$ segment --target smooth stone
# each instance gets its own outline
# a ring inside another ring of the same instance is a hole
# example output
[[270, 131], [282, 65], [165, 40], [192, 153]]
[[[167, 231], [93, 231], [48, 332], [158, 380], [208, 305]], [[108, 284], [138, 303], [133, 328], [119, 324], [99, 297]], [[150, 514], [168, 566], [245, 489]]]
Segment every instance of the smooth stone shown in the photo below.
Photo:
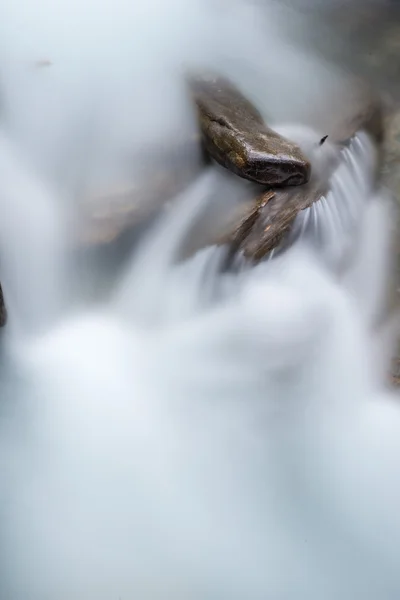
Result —
[[210, 156], [226, 169], [247, 180], [272, 187], [281, 186], [295, 186], [307, 183], [310, 178], [311, 170], [310, 163], [297, 144], [280, 135], [266, 125], [260, 113], [244, 95], [227, 79], [217, 76], [210, 77], [188, 77], [190, 91], [196, 106], [203, 144]]

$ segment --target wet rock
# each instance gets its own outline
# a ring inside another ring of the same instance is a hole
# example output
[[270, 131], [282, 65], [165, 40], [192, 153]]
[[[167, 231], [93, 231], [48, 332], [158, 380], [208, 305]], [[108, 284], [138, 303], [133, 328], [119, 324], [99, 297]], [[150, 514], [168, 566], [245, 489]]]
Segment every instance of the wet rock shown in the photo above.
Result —
[[142, 166], [136, 179], [124, 186], [101, 193], [93, 193], [85, 197], [82, 201], [83, 221], [78, 236], [77, 242], [79, 246], [89, 246], [109, 244], [117, 240], [121, 234], [142, 224], [154, 216], [188, 186], [202, 170], [204, 166], [200, 151], [200, 138], [196, 136], [186, 142], [167, 149], [160, 149], [150, 150], [139, 157], [133, 157], [132, 164], [136, 166], [139, 161]]
[[385, 127], [387, 132], [383, 148], [384, 160], [382, 171], [385, 182], [395, 195], [400, 204], [400, 175], [399, 171], [400, 157], [400, 111], [399, 107], [396, 107], [387, 114], [385, 121]]
[[0, 327], [2, 327], [6, 324], [7, 320], [7, 310], [5, 304], [3, 293], [1, 285], [0, 286]]
[[314, 180], [306, 185], [305, 188], [291, 188], [266, 191], [259, 195], [253, 205], [249, 206], [246, 212], [244, 211], [231, 231], [225, 233], [218, 242], [221, 244], [230, 242], [232, 255], [241, 252], [247, 260], [256, 262], [260, 260], [280, 244], [289, 231], [292, 224], [299, 211], [304, 210], [320, 199], [329, 189], [327, 184]]
[[268, 186], [293, 186], [307, 183], [310, 177], [311, 165], [299, 147], [294, 143], [267, 127], [258, 111], [231, 82], [224, 78], [216, 76], [209, 77], [189, 77], [189, 87], [197, 108], [198, 118], [204, 147], [218, 163], [242, 178]]
[[[170, 150], [161, 152], [156, 161], [154, 151], [148, 153], [147, 167], [136, 185], [85, 200], [86, 221], [79, 235], [79, 245], [102, 246], [113, 244], [122, 236], [147, 222], [189, 185], [204, 167], [200, 153], [196, 164], [187, 161], [188, 145], [175, 147], [174, 153]], [[222, 229], [199, 235], [191, 247], [191, 253], [203, 245], [229, 243], [233, 252], [240, 251], [250, 260], [260, 260], [281, 241], [288, 232], [298, 212], [320, 199], [329, 189], [329, 179], [320, 180], [315, 163], [314, 170], [308, 182], [300, 186], [286, 187], [262, 188], [257, 184], [242, 180], [239, 184], [250, 185], [248, 198], [238, 206], [232, 203], [232, 208], [227, 207], [227, 214]], [[316, 138], [316, 147], [322, 137], [328, 135], [322, 149], [332, 142], [345, 145], [358, 130], [366, 129], [380, 149], [384, 132], [382, 105], [380, 98], [361, 82], [353, 78], [348, 85], [347, 98], [352, 98], [352, 102], [338, 103], [336, 112], [331, 110], [315, 115], [316, 128], [322, 135]], [[258, 122], [261, 129], [265, 127], [257, 110], [241, 95], [241, 114], [246, 121], [252, 121], [254, 128]], [[193, 150], [193, 144], [199, 152], [200, 137], [189, 140], [189, 149]], [[283, 131], [282, 140], [293, 137], [290, 132]], [[225, 86], [225, 100], [229, 105], [230, 97]], [[242, 115], [246, 107], [248, 117]], [[350, 88], [354, 85], [354, 93]], [[300, 140], [293, 138], [299, 144]]]
[[384, 123], [385, 115], [384, 102], [379, 94], [369, 86], [360, 81], [356, 81], [353, 92], [350, 97], [351, 104], [354, 108], [335, 123], [335, 130], [331, 134], [331, 140], [341, 144], [346, 144], [349, 139], [358, 131], [362, 129], [366, 131], [376, 143], [379, 150], [384, 140], [385, 132], [385, 127]]

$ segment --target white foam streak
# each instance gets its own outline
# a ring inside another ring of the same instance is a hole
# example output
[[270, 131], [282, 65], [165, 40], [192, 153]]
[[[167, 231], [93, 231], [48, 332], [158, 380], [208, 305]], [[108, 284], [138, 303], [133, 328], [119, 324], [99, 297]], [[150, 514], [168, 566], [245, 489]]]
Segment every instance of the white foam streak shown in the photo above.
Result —
[[[325, 197], [310, 207], [300, 212], [296, 218], [290, 237], [291, 242], [296, 239], [309, 240], [313, 246], [318, 248], [320, 254], [330, 267], [337, 269], [342, 268], [343, 261], [348, 259], [352, 247], [359, 236], [360, 229], [359, 224], [365, 205], [370, 202], [374, 188], [372, 175], [376, 168], [376, 152], [371, 141], [366, 133], [360, 131], [351, 141], [349, 146], [341, 151], [338, 165], [329, 181], [329, 189]], [[320, 155], [316, 150], [312, 156], [317, 165], [317, 172], [316, 177], [322, 177], [334, 155], [334, 149], [330, 148], [327, 153]]]
[[67, 214], [60, 198], [56, 198], [53, 190], [38, 178], [7, 137], [1, 132], [0, 147], [0, 204], [2, 215], [0, 231], [1, 276], [10, 318], [10, 329], [21, 333], [37, 330], [47, 325], [58, 315], [66, 300], [66, 255], [68, 224]]
[[[135, 251], [132, 263], [124, 277], [118, 295], [121, 304], [135, 319], [150, 324], [159, 325], [162, 318], [169, 320], [173, 317], [171, 310], [178, 315], [184, 308], [184, 302], [180, 301], [175, 292], [176, 284], [170, 270], [178, 259], [183, 240], [195, 222], [207, 208], [209, 197], [222, 180], [218, 172], [209, 171], [202, 175], [181, 198], [177, 199], [177, 204], [168, 209], [168, 213], [162, 217], [139, 249]], [[193, 312], [193, 306], [199, 294], [200, 285], [187, 286], [193, 293], [186, 301]], [[195, 268], [196, 277], [201, 275], [201, 269]], [[182, 276], [179, 268], [177, 272], [178, 277]]]
[[[392, 263], [390, 251], [392, 240], [389, 229], [381, 224], [391, 222], [395, 216], [394, 209], [389, 197], [381, 195], [380, 200], [381, 206], [376, 201], [372, 203], [371, 209], [365, 214], [365, 222], [361, 232], [359, 242], [354, 249], [357, 254], [351, 268], [347, 271], [346, 278], [350, 289], [357, 299], [361, 296], [364, 300], [360, 309], [365, 311], [367, 320], [372, 323], [377, 323], [382, 316], [382, 311], [388, 291], [387, 284], [387, 272], [392, 269]], [[382, 236], [376, 244], [371, 242], [375, 236]]]
[[[265, 598], [269, 593], [286, 598], [338, 597], [395, 598], [400, 586], [394, 567], [400, 533], [393, 524], [400, 488], [395, 455], [398, 444], [399, 412], [384, 395], [377, 371], [370, 368], [375, 344], [371, 320], [375, 312], [358, 308], [380, 299], [362, 287], [356, 287], [357, 302], [306, 248], [297, 248], [240, 276], [228, 295], [216, 304], [176, 316], [162, 328], [140, 329], [120, 314], [118, 301], [97, 313], [81, 314], [22, 347], [14, 346], [14, 357], [25, 372], [26, 388], [22, 402], [36, 418], [27, 421], [24, 438], [2, 438], [12, 462], [3, 472], [8, 485], [5, 528], [7, 580], [15, 598], [68, 598], [106, 600], [114, 594], [144, 598], [193, 597]], [[389, 216], [375, 199], [368, 210], [381, 234], [371, 240], [377, 254], [387, 254], [382, 239]], [[188, 205], [170, 226], [175, 245], [177, 231], [197, 203], [188, 197]], [[190, 287], [190, 277], [174, 277], [175, 266], [168, 267], [178, 296]], [[186, 264], [187, 274], [200, 268], [197, 257]], [[383, 262], [372, 262], [371, 271], [380, 270]]]

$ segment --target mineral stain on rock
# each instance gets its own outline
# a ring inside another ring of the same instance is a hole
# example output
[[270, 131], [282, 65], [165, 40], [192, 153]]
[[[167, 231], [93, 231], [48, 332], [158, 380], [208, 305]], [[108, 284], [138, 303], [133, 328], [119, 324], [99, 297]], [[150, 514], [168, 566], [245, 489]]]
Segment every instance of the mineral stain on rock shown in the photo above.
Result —
[[305, 184], [310, 179], [311, 165], [297, 144], [288, 140], [268, 127], [259, 112], [231, 82], [221, 76], [189, 76], [189, 88], [196, 106], [204, 147], [213, 158], [221, 165], [242, 178], [261, 184], [271, 186], [293, 186]]

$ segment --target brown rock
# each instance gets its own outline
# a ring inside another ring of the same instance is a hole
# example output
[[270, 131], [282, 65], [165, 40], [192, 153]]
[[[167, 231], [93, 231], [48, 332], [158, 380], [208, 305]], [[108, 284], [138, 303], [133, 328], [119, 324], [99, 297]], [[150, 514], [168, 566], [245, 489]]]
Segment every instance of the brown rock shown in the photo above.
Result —
[[3, 293], [1, 285], [0, 286], [0, 327], [2, 327], [6, 324], [7, 320], [7, 311], [4, 300]]
[[236, 223], [235, 229], [221, 238], [220, 243], [230, 242], [233, 252], [241, 251], [248, 260], [259, 261], [278, 245], [288, 232], [297, 214], [321, 198], [328, 190], [328, 186], [318, 181], [314, 181], [301, 188], [291, 188], [266, 191], [259, 196], [253, 206], [249, 207], [247, 213], [243, 215], [240, 221]]
[[221, 165], [242, 178], [268, 186], [287, 186], [304, 184], [309, 180], [311, 169], [310, 163], [296, 144], [267, 127], [258, 111], [231, 82], [221, 77], [213, 77], [189, 78], [190, 90], [197, 108], [199, 124], [204, 146], [211, 156]]
[[[79, 238], [79, 244], [102, 245], [116, 241], [122, 233], [149, 219], [189, 184], [200, 171], [201, 167], [200, 159], [195, 169], [185, 163], [186, 148], [176, 150], [173, 166], [161, 157], [158, 161], [151, 160], [141, 184], [119, 191], [112, 192], [85, 202], [87, 219]], [[273, 189], [257, 191], [256, 184], [249, 200], [239, 206], [233, 206], [231, 215], [227, 216], [223, 230], [216, 234], [212, 233], [212, 239], [204, 239], [203, 244], [214, 243], [231, 243], [232, 251], [241, 250], [248, 259], [259, 260], [275, 247], [288, 231], [298, 212], [309, 206], [329, 190], [329, 186], [312, 177], [307, 184], [287, 188], [277, 187]], [[366, 129], [380, 146], [384, 133], [382, 106], [379, 98], [360, 82], [353, 80], [354, 92], [348, 95], [354, 99], [354, 104], [338, 104], [338, 114], [329, 113], [324, 121], [322, 111], [317, 118], [316, 126], [333, 141], [344, 144], [360, 129]], [[252, 121], [254, 128], [258, 122], [261, 128], [265, 127], [257, 110], [241, 95], [242, 111], [247, 105], [248, 115], [247, 120]], [[199, 139], [192, 139], [191, 144], [199, 145]], [[229, 93], [224, 100], [229, 104]]]

